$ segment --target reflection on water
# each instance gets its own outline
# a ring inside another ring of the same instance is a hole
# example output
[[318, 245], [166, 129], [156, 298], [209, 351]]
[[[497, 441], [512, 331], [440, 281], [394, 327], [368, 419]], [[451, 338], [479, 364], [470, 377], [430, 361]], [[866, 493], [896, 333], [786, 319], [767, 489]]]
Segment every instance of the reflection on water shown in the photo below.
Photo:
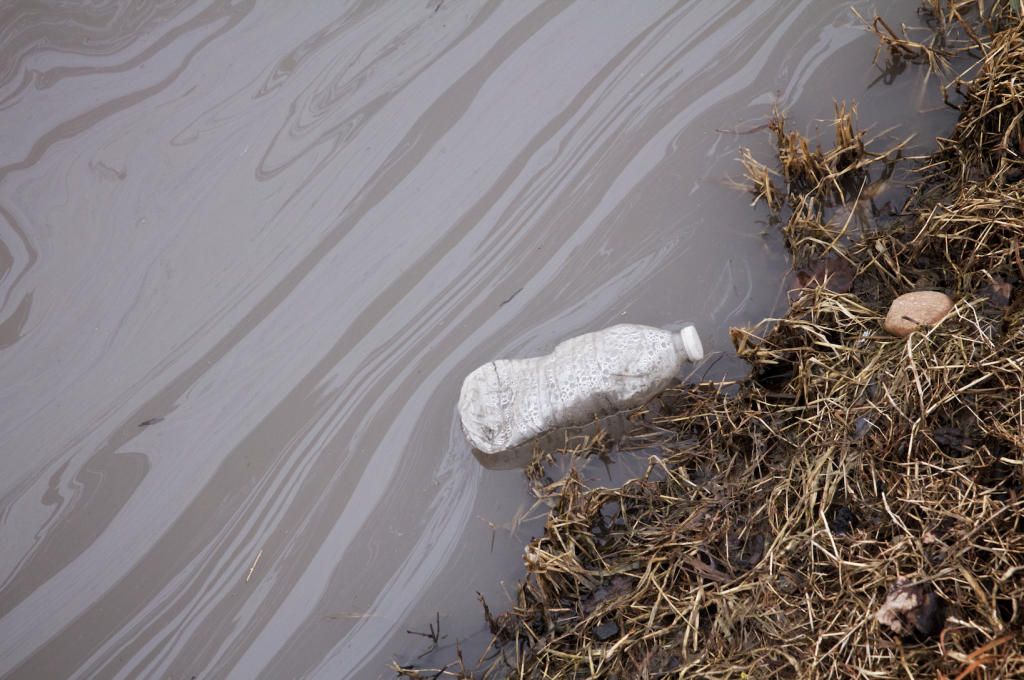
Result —
[[[475, 590], [499, 612], [522, 572], [522, 545], [542, 527], [520, 470], [477, 464], [459, 428], [454, 410], [463, 376], [486, 360], [543, 354], [568, 337], [624, 321], [665, 327], [695, 322], [716, 363], [709, 378], [744, 370], [729, 353], [728, 327], [758, 321], [779, 309], [786, 258], [775, 232], [759, 235], [766, 213], [728, 183], [740, 177], [739, 146], [768, 156], [766, 136], [715, 132], [758, 127], [775, 94], [798, 126], [831, 116], [833, 98], [859, 100], [861, 120], [927, 141], [955, 119], [912, 67], [890, 91], [869, 62], [876, 46], [844, 2], [504, 3], [434, 0], [427, 4], [205, 0], [75, 5], [14, 1], [0, 8], [0, 432], [0, 675], [14, 678], [79, 677], [382, 677], [387, 660], [412, 661], [427, 645], [417, 636], [440, 612], [442, 657], [451, 658], [456, 636], [467, 659], [478, 659], [488, 642]], [[878, 4], [888, 17], [916, 25], [916, 0]], [[645, 464], [612, 460], [589, 471], [598, 477]], [[866, 0], [854, 4], [867, 17], [875, 6]]]

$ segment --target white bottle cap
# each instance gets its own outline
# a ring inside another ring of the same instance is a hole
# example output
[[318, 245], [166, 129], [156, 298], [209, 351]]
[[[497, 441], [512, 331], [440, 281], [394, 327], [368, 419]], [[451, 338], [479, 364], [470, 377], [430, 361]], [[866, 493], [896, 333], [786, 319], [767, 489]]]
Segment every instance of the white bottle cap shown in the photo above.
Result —
[[683, 348], [687, 356], [689, 361], [694, 362], [700, 361], [704, 356], [702, 344], [694, 326], [689, 326], [681, 329], [680, 334]]

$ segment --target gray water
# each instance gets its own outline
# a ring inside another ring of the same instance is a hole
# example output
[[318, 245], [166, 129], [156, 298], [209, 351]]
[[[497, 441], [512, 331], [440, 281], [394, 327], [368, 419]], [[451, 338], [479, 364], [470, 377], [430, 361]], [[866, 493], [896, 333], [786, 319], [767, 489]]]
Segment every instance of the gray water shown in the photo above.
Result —
[[[544, 354], [565, 338], [625, 321], [669, 328], [695, 322], [714, 363], [700, 368], [710, 378], [741, 375], [727, 330], [782, 312], [788, 260], [764, 209], [731, 184], [742, 179], [739, 147], [770, 159], [767, 133], [731, 134], [760, 126], [775, 96], [795, 127], [829, 142], [833, 100], [858, 100], [861, 124], [879, 132], [898, 125], [880, 145], [917, 133], [909, 152], [924, 153], [956, 120], [919, 67], [886, 76], [871, 61], [876, 45], [843, 0], [788, 2], [482, 2], [168, 1], [3, 4], [0, 17], [0, 677], [19, 678], [372, 678], [391, 676], [387, 661], [425, 665], [454, 660], [455, 641], [474, 665], [489, 641], [476, 591], [499, 613], [523, 574], [522, 549], [544, 522], [522, 516], [533, 503], [521, 470], [485, 470], [465, 443], [454, 412], [462, 377], [484, 361]], [[916, 0], [852, 3], [862, 12], [917, 26]], [[439, 614], [443, 639], [436, 654], [416, 660], [430, 642], [421, 636]], [[633, 464], [614, 460], [589, 472], [621, 480]]]

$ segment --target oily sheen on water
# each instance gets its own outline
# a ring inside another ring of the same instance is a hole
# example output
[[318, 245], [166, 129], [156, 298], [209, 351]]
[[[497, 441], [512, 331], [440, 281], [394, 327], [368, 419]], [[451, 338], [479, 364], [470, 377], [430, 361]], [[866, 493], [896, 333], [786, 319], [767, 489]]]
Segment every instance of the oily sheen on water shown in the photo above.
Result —
[[464, 380], [459, 405], [462, 426], [468, 440], [481, 451], [491, 454], [513, 448], [553, 429], [585, 424], [594, 418], [637, 407], [666, 388], [685, 363], [703, 358], [702, 345], [693, 327], [674, 332], [646, 326], [623, 324], [561, 342], [550, 355], [525, 359], [493, 361], [476, 369]]

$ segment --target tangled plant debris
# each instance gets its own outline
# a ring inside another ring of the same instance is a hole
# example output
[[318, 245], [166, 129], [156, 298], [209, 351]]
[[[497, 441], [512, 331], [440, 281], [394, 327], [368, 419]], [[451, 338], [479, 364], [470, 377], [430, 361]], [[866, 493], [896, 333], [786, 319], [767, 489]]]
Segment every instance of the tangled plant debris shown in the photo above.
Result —
[[[823, 217], [868, 192], [876, 167], [885, 178], [900, 152], [871, 153], [851, 109], [836, 105], [836, 146], [826, 153], [798, 133], [787, 132], [781, 111], [771, 113], [780, 171], [743, 154], [754, 195], [779, 213], [796, 272], [789, 310], [785, 317], [731, 332], [736, 351], [752, 368], [744, 382], [678, 386], [633, 415], [638, 430], [619, 440], [599, 435], [569, 442], [565, 457], [631, 450], [650, 455], [646, 473], [618, 489], [589, 488], [576, 468], [557, 481], [545, 473], [552, 456], [539, 456], [526, 472], [537, 495], [553, 504], [543, 535], [525, 547], [526, 579], [520, 583], [514, 608], [496, 617], [485, 608], [496, 650], [483, 678], [800, 678], [1024, 677], [1024, 499], [1024, 261], [1024, 27], [1004, 4], [985, 8], [974, 2], [950, 2], [945, 10], [928, 0], [923, 4], [944, 31], [957, 24], [983, 58], [973, 78], [951, 86], [964, 97], [957, 127], [926, 162], [912, 199], [875, 228], [851, 230], [851, 221]], [[919, 290], [942, 291], [955, 302], [943, 320], [895, 338], [882, 328], [890, 303], [900, 295]], [[954, 47], [903, 43], [886, 27], [879, 35], [893, 56], [917, 49], [916, 59], [948, 58]], [[407, 677], [474, 677], [464, 667], [418, 671], [394, 668]]]

